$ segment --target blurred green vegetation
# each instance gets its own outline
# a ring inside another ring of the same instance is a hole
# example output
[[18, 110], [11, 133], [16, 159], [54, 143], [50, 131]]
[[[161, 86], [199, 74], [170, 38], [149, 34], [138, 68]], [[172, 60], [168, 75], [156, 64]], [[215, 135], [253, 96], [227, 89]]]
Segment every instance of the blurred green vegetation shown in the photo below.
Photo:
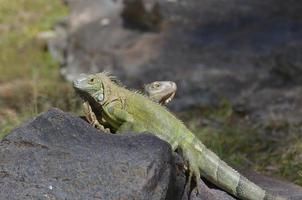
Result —
[[55, 22], [67, 14], [67, 8], [63, 6], [59, 0], [46, 1], [36, 0], [0, 0], [0, 97], [0, 136], [5, 134], [13, 127], [32, 116], [53, 106], [66, 110], [75, 111], [77, 103], [70, 83], [65, 82], [59, 75], [59, 64], [53, 60], [46, 50], [46, 42], [38, 38], [38, 34], [44, 31], [50, 30]]
[[[63, 6], [59, 0], [46, 1], [36, 0], [0, 0], [0, 126], [0, 138], [21, 122], [51, 107], [58, 107], [63, 110], [78, 113], [81, 109], [79, 99], [75, 97], [71, 84], [61, 78], [59, 72], [59, 64], [51, 58], [45, 49], [47, 43], [38, 39], [37, 35], [44, 31], [50, 30], [54, 23], [62, 17], [67, 15], [68, 9]], [[295, 126], [284, 123], [272, 123], [260, 128], [250, 124], [234, 114], [230, 105], [227, 100], [222, 100], [221, 105], [217, 108], [196, 109], [178, 114], [198, 137], [211, 149], [229, 163], [246, 168], [251, 168], [263, 173], [275, 175], [296, 183], [302, 185], [302, 145], [301, 126]]]
[[236, 166], [244, 170], [248, 169], [252, 169], [263, 174], [271, 175], [288, 180], [302, 186], [302, 137], [301, 132], [302, 128], [302, 124], [296, 125], [292, 125], [286, 122], [278, 121], [272, 121], [268, 124], [253, 124], [243, 118], [232, 111], [232, 106], [222, 99], [221, 105], [216, 108], [212, 108], [194, 109], [194, 111], [187, 111], [180, 114], [181, 117], [188, 126], [205, 144], [208, 147], [220, 156], [224, 160], [233, 166]]

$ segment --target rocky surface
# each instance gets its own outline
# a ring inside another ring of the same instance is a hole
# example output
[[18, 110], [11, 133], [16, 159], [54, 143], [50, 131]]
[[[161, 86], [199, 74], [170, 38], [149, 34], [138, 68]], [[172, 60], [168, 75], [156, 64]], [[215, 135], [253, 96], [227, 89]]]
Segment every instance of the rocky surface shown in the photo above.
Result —
[[105, 199], [152, 199], [156, 200], [163, 199], [167, 196], [170, 183], [172, 164], [172, 156], [169, 145], [153, 136], [145, 134], [139, 135], [109, 135], [100, 132], [81, 119], [56, 109], [51, 109], [17, 128], [10, 133], [0, 144], [0, 199]]
[[235, 111], [242, 113], [250, 119], [265, 123], [272, 120], [280, 120], [295, 124], [301, 123], [302, 108], [301, 103], [302, 90], [301, 86], [302, 60], [302, 17], [301, 13], [302, 5], [300, 0], [285, 1], [281, 0], [250, 0], [246, 1], [236, 0], [157, 0], [144, 0], [145, 7], [150, 9], [158, 1], [163, 21], [159, 32], [149, 32], [125, 27], [121, 15], [123, 8], [122, 0], [66, 0], [70, 10], [70, 14], [67, 19], [66, 45], [58, 51], [64, 53], [62, 64], [62, 73], [67, 79], [71, 80], [80, 73], [93, 73], [105, 70], [110, 71], [129, 86], [138, 88], [144, 83], [156, 80], [172, 80], [178, 83], [178, 93], [171, 105], [173, 109], [181, 110], [190, 107], [210, 106], [217, 105], [221, 97], [229, 99], [232, 103]]
[[[103, 133], [97, 130], [83, 120], [57, 109], [51, 109], [18, 127], [2, 140], [0, 144], [0, 199], [109, 199], [150, 199], [213, 200], [217, 199], [230, 200], [235, 199], [207, 182], [201, 182], [202, 187], [200, 196], [196, 194], [196, 188], [191, 191], [185, 184], [186, 178], [182, 168], [183, 162], [180, 156], [172, 153], [169, 145], [154, 136], [146, 134], [135, 134], [115, 135]], [[298, 200], [302, 198], [302, 189], [295, 185], [259, 175], [249, 174], [251, 179], [269, 190]]]
[[302, 199], [302, 195], [301, 191], [302, 188], [298, 186], [281, 180], [277, 180], [276, 178], [268, 177], [269, 176], [264, 176], [260, 174], [250, 171], [244, 171], [246, 172], [241, 172], [252, 181], [258, 184], [262, 187], [274, 193], [287, 197], [291, 200], [297, 200]]

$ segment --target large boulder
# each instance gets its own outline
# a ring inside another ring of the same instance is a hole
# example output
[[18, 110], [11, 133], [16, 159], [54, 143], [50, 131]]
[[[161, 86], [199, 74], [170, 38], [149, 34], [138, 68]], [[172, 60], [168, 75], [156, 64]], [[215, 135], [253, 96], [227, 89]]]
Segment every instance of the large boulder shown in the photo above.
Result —
[[[184, 163], [181, 157], [177, 153], [172, 154], [170, 146], [165, 142], [150, 134], [129, 134], [117, 135], [102, 133], [80, 118], [56, 109], [51, 109], [47, 112], [43, 113], [15, 129], [0, 142], [0, 199], [90, 199], [138, 199], [157, 200], [161, 199], [174, 200], [231, 200], [235, 198], [215, 187], [211, 183], [201, 181], [201, 193], [197, 194], [196, 188], [189, 188], [186, 182], [187, 177], [183, 167]], [[256, 183], [273, 192], [282, 194], [296, 200], [302, 199], [302, 189], [295, 185], [259, 175], [249, 175]]]
[[105, 199], [152, 199], [157, 200], [166, 198], [171, 181], [172, 157], [170, 146], [165, 142], [152, 135], [140, 134], [111, 135], [100, 132], [81, 119], [56, 109], [51, 109], [17, 128], [1, 141], [0, 148], [0, 199]]

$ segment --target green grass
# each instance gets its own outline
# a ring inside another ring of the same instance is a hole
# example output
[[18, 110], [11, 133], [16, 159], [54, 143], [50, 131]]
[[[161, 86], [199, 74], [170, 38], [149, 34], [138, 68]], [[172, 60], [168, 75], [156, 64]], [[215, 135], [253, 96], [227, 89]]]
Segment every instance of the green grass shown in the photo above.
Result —
[[32, 116], [53, 106], [70, 111], [75, 111], [77, 107], [77, 103], [74, 97], [73, 89], [70, 84], [61, 79], [59, 72], [59, 64], [44, 50], [46, 43], [37, 37], [39, 33], [50, 30], [55, 22], [62, 17], [67, 15], [67, 8], [62, 5], [59, 0], [44, 1], [38, 0], [0, 0], [0, 72], [0, 137], [4, 135], [13, 127]]
[[[223, 100], [219, 108], [204, 109], [184, 112], [181, 116], [189, 127], [206, 145], [209, 148], [219, 155], [224, 160], [234, 166], [244, 169], [252, 169], [263, 174], [271, 175], [285, 179], [297, 184], [302, 185], [302, 137], [301, 132], [302, 128], [302, 124], [296, 125], [292, 125], [285, 122], [281, 122], [258, 126], [252, 124], [233, 113], [230, 106]], [[203, 121], [213, 121], [205, 124], [204, 125]]]

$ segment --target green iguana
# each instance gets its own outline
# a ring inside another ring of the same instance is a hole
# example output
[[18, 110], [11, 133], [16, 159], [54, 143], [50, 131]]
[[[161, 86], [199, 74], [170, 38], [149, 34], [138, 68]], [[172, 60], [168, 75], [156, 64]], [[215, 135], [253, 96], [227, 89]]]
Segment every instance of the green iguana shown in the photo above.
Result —
[[[171, 81], [154, 81], [154, 82], [144, 85], [144, 92], [151, 100], [161, 104], [165, 105], [170, 102], [173, 98], [176, 92], [177, 88], [176, 83]], [[105, 121], [105, 119], [100, 116], [98, 117], [96, 116], [88, 102], [87, 101], [83, 103], [83, 108], [85, 115], [86, 120], [91, 124], [97, 128], [109, 133], [111, 128], [109, 124]]]
[[94, 114], [102, 126], [103, 121], [109, 124], [116, 133], [130, 132], [149, 132], [168, 142], [174, 151], [179, 147], [183, 153], [183, 158], [187, 161], [190, 174], [189, 182], [193, 174], [195, 176], [198, 190], [200, 190], [200, 182], [198, 181], [201, 175], [219, 187], [241, 199], [258, 200], [284, 200], [284, 197], [272, 195], [260, 187], [253, 183], [229, 166], [214, 153], [205, 147], [187, 127], [163, 106], [151, 100], [140, 93], [128, 90], [114, 81], [107, 73], [99, 73], [92, 75], [81, 75], [78, 79], [74, 81], [74, 88], [84, 101], [88, 102]]

